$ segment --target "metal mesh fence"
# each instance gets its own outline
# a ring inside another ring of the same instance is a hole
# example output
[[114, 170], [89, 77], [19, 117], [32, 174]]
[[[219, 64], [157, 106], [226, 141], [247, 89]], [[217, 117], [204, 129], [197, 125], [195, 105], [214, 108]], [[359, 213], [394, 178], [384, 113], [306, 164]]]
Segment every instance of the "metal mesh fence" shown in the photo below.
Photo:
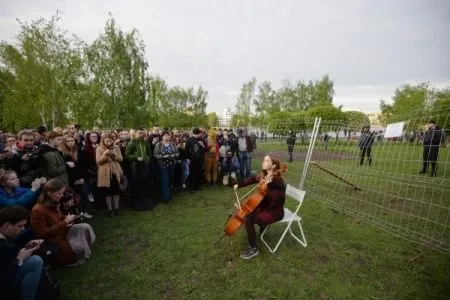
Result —
[[[350, 215], [372, 224], [393, 234], [450, 254], [450, 235], [449, 226], [450, 204], [450, 151], [447, 135], [450, 129], [449, 111], [443, 111], [433, 116], [442, 135], [441, 144], [436, 148], [438, 152], [436, 174], [432, 174], [432, 164], [428, 163], [427, 174], [418, 173], [423, 169], [424, 151], [423, 139], [428, 135], [425, 126], [430, 116], [412, 116], [394, 121], [403, 121], [404, 125], [401, 135], [394, 138], [384, 138], [384, 132], [371, 131], [373, 142], [372, 147], [361, 147], [362, 131], [362, 124], [353, 125], [340, 122], [322, 121], [305, 183], [303, 188], [315, 198], [326, 203], [338, 212]], [[286, 175], [287, 181], [295, 186], [299, 185], [311, 136], [313, 119], [287, 121], [279, 120], [276, 128], [260, 129], [267, 134], [267, 140], [259, 138], [254, 156], [256, 160], [267, 153], [275, 154], [285, 161], [289, 161], [291, 157], [290, 170]], [[295, 146], [290, 148], [287, 142], [292, 131], [295, 135]], [[431, 159], [428, 152], [424, 159]], [[433, 131], [433, 136], [439, 131]]]

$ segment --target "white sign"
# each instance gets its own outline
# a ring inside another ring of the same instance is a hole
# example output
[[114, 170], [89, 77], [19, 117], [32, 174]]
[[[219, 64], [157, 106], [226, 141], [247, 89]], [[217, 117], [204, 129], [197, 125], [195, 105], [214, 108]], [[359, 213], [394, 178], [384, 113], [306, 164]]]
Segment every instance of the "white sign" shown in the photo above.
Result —
[[389, 138], [398, 137], [402, 136], [405, 122], [400, 122], [396, 123], [388, 124], [384, 135], [384, 138]]

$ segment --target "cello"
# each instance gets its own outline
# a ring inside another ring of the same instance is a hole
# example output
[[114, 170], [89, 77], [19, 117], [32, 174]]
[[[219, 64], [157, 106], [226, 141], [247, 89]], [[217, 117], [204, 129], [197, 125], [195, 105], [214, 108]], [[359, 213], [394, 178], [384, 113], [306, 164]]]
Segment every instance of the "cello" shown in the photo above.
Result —
[[[230, 216], [224, 229], [224, 235], [214, 244], [216, 244], [225, 236], [231, 236], [235, 234], [239, 229], [243, 225], [245, 217], [254, 211], [265, 197], [267, 196], [268, 192], [268, 185], [264, 177], [258, 184], [243, 196], [240, 199], [235, 189], [237, 203], [235, 204], [236, 208], [235, 212]], [[279, 176], [283, 173], [287, 171], [287, 165], [282, 165], [279, 170], [274, 171], [273, 176]], [[242, 199], [245, 199], [242, 205], [241, 203]]]

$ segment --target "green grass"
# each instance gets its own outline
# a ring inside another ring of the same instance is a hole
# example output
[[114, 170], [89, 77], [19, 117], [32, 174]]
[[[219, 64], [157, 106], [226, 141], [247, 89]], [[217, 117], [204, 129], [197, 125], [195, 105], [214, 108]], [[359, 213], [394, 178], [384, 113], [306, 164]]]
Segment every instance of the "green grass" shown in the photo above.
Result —
[[[92, 259], [86, 264], [77, 268], [57, 270], [57, 276], [62, 282], [65, 299], [447, 299], [450, 292], [449, 278], [450, 256], [399, 238], [368, 224], [361, 219], [346, 216], [329, 209], [332, 203], [345, 203], [344, 207], [366, 211], [367, 200], [355, 205], [355, 195], [345, 204], [346, 197], [336, 197], [336, 192], [331, 192], [335, 186], [331, 185], [319, 190], [337, 198], [325, 202], [316, 189], [318, 185], [334, 181], [312, 167], [306, 186], [307, 196], [301, 211], [308, 247], [304, 248], [287, 236], [276, 254], [270, 254], [260, 242], [261, 255], [248, 262], [239, 258], [239, 252], [246, 247], [245, 229], [241, 229], [236, 236], [223, 239], [215, 248], [214, 243], [222, 234], [226, 219], [233, 207], [234, 195], [232, 189], [219, 187], [209, 188], [193, 195], [186, 193], [177, 194], [170, 206], [158, 205], [155, 210], [148, 212], [124, 211], [120, 217], [109, 219], [100, 215], [95, 217], [92, 223], [98, 237]], [[285, 176], [288, 182], [298, 184], [302, 163], [290, 164], [290, 170]], [[275, 225], [268, 233], [268, 239], [275, 240], [281, 233], [283, 225]], [[337, 163], [335, 170], [347, 171], [351, 167]], [[365, 168], [359, 171], [359, 177], [367, 176], [372, 170]], [[275, 145], [259, 147], [265, 151], [274, 149]], [[293, 209], [296, 204], [288, 198], [287, 206]], [[258, 166], [260, 161], [254, 158], [253, 165]], [[349, 195], [341, 186], [339, 192]], [[421, 251], [421, 256], [410, 262]]]

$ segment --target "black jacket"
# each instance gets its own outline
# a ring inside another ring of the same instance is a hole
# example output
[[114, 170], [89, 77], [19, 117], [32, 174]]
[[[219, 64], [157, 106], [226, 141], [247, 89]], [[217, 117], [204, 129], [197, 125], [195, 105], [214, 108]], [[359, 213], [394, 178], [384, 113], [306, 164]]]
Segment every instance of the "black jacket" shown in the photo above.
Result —
[[289, 136], [291, 137], [287, 138], [286, 142], [289, 147], [293, 147], [295, 145], [296, 141], [296, 137], [294, 136]]
[[[30, 148], [25, 148], [21, 149], [13, 156], [12, 163], [12, 168], [17, 174], [22, 185], [26, 186], [30, 186], [35, 179], [39, 177], [40, 162], [40, 158], [39, 151], [37, 147]], [[22, 160], [22, 157], [26, 154], [30, 155], [28, 160]]]
[[437, 126], [436, 125], [435, 129], [430, 129], [428, 130], [424, 133], [423, 144], [426, 147], [435, 146], [439, 146], [443, 139], [443, 131]]
[[4, 238], [0, 238], [0, 289], [2, 296], [2, 298], [9, 299], [14, 292], [11, 288], [12, 284], [12, 279], [17, 272], [19, 268], [18, 261], [16, 257], [19, 251], [20, 250], [16, 244]]
[[[206, 144], [204, 140], [200, 138], [192, 137], [190, 137], [187, 142], [185, 148], [186, 153], [187, 157], [191, 160], [201, 161], [204, 160], [205, 152], [205, 148]], [[201, 146], [199, 142], [202, 141], [204, 146]]]
[[374, 137], [374, 133], [372, 132], [363, 132], [359, 140], [359, 145], [358, 143], [359, 148], [371, 148], [373, 144], [375, 139]]
[[[74, 182], [82, 178], [84, 179], [86, 174], [87, 168], [83, 163], [83, 157], [82, 155], [78, 155], [78, 160], [75, 162], [72, 157], [72, 156], [65, 154], [63, 156], [66, 163], [66, 167], [68, 175], [69, 183], [70, 186], [73, 186]], [[74, 168], [70, 168], [67, 164], [67, 162], [74, 162], [75, 165]]]

